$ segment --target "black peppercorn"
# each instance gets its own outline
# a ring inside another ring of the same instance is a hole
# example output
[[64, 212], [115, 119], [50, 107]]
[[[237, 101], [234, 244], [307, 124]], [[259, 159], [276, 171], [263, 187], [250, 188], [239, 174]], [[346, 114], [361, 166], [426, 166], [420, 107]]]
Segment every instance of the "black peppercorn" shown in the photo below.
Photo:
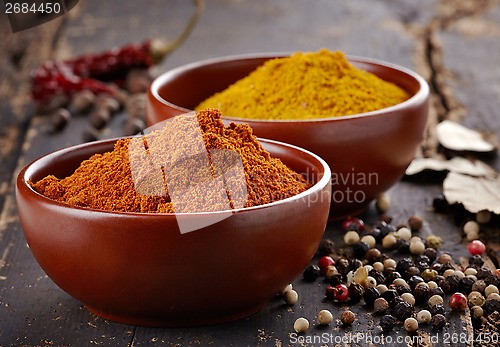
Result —
[[379, 324], [382, 329], [385, 332], [391, 332], [396, 324], [396, 319], [394, 316], [390, 315], [384, 315], [381, 319]]
[[401, 254], [405, 254], [409, 253], [409, 243], [408, 241], [403, 239], [399, 239], [396, 243], [395, 247], [398, 251]]
[[376, 240], [378, 242], [380, 242], [382, 238], [380, 229], [376, 228], [371, 229], [368, 234], [369, 235], [373, 236]]
[[429, 296], [428, 295], [429, 288], [426, 286], [422, 285], [420, 286], [416, 286], [413, 292], [416, 302], [422, 303], [423, 302], [427, 301]]
[[418, 283], [424, 282], [423, 278], [417, 275], [415, 275], [409, 278], [408, 283], [409, 284], [411, 288], [415, 288]]
[[442, 297], [443, 299], [445, 296], [445, 294], [442, 288], [441, 287], [437, 287], [435, 288], [429, 289], [428, 294], [429, 298], [435, 295], [438, 295]]
[[367, 288], [363, 296], [363, 298], [366, 304], [370, 306], [373, 305], [374, 301], [381, 296], [380, 292], [375, 288]]
[[361, 285], [355, 282], [352, 282], [349, 286], [348, 288], [349, 292], [349, 298], [354, 301], [358, 301], [363, 297], [364, 291], [364, 287]]
[[382, 297], [388, 301], [390, 304], [396, 297], [400, 296], [399, 295], [395, 289], [387, 289], [382, 295]]
[[434, 280], [438, 286], [442, 289], [444, 293], [450, 293], [451, 291], [451, 287], [447, 280], [442, 276], [436, 276], [436, 278]]
[[350, 265], [349, 260], [348, 260], [345, 258], [341, 258], [337, 260], [335, 265], [340, 274], [345, 275], [350, 271]]
[[320, 268], [316, 265], [312, 264], [314, 265], [310, 265], [304, 270], [303, 275], [304, 280], [308, 282], [313, 282], [319, 277], [320, 273]]
[[335, 246], [333, 241], [329, 239], [325, 239], [321, 241], [316, 252], [318, 256], [322, 257], [323, 256], [328, 256], [333, 253], [335, 253]]
[[433, 270], [437, 271], [438, 273], [442, 273], [442, 264], [438, 263], [434, 263], [434, 265], [433, 263], [430, 269]]
[[438, 305], [434, 305], [429, 308], [430, 313], [434, 316], [434, 315], [438, 314], [445, 315], [445, 307], [443, 305], [437, 304]]
[[454, 265], [450, 262], [446, 262], [442, 264], [440, 272], [441, 274], [445, 272], [446, 270], [451, 269], [455, 270], [455, 269]]
[[476, 275], [476, 276], [478, 280], [485, 279], [491, 275], [492, 275], [492, 271], [490, 269], [481, 267], [478, 271]]
[[334, 287], [342, 283], [342, 275], [340, 274], [335, 274], [329, 278], [327, 282], [333, 287]]
[[409, 258], [405, 258], [397, 262], [396, 269], [396, 271], [401, 273], [405, 273], [407, 269], [413, 266], [414, 266], [413, 261]]
[[354, 271], [358, 269], [358, 268], [363, 266], [363, 264], [361, 260], [357, 259], [351, 259], [350, 262], [350, 270]]
[[436, 260], [437, 256], [437, 250], [433, 248], [429, 247], [424, 250], [424, 255], [428, 257], [430, 263]]
[[366, 253], [370, 250], [370, 246], [366, 243], [361, 241], [353, 245], [353, 247], [354, 255], [358, 258], [364, 258]]
[[408, 287], [403, 285], [398, 285], [400, 286], [396, 286], [395, 288], [398, 294], [401, 295], [405, 293], [411, 293], [410, 287], [409, 289]]
[[381, 251], [376, 248], [370, 248], [365, 254], [365, 256], [364, 256], [369, 263], [373, 263], [381, 260]]
[[389, 233], [394, 232], [397, 230], [395, 226], [391, 224], [389, 224], [383, 221], [381, 221], [377, 223], [375, 227], [380, 230], [380, 237], [381, 239], [388, 235]]
[[405, 273], [407, 278], [411, 278], [411, 277], [420, 275], [421, 273], [420, 269], [418, 267], [414, 266], [413, 266], [409, 268], [408, 268]]
[[422, 272], [430, 268], [429, 264], [427, 262], [423, 261], [420, 261], [415, 263], [416, 267], [421, 271], [419, 272]]
[[481, 267], [484, 265], [484, 260], [481, 255], [477, 255], [479, 254], [475, 255], [469, 259], [469, 264], [471, 265], [475, 265]]
[[489, 300], [487, 300], [483, 306], [484, 311], [488, 314], [490, 314], [494, 312], [495, 311], [500, 312], [500, 302], [499, 300], [491, 299]]
[[55, 132], [61, 131], [67, 124], [70, 120], [71, 119], [71, 115], [69, 111], [67, 109], [63, 108], [59, 108], [51, 115], [50, 120], [50, 121], [52, 125], [52, 131]]
[[424, 254], [417, 256], [414, 260], [415, 263], [420, 262], [425, 262], [429, 264], [430, 262], [430, 258]]
[[97, 141], [99, 137], [99, 133], [96, 129], [92, 128], [88, 128], [83, 130], [81, 135], [83, 143], [84, 142], [90, 142]]
[[404, 299], [400, 296], [398, 296], [394, 298], [390, 303], [391, 311], [393, 310], [396, 305], [402, 302], [404, 302]]
[[376, 280], [377, 284], [381, 284], [385, 283], [386, 279], [382, 272], [381, 272], [377, 270], [373, 269], [369, 272], [369, 276], [373, 277]]
[[109, 123], [111, 119], [111, 115], [108, 109], [102, 108], [98, 108], [92, 112], [89, 117], [89, 122], [92, 127], [98, 130], [102, 129]]
[[493, 285], [497, 287], [500, 287], [500, 280], [496, 275], [492, 274], [490, 275], [484, 279], [485, 283], [488, 285]]
[[450, 286], [450, 292], [455, 292], [459, 290], [460, 284], [460, 277], [456, 275], [451, 275], [446, 278], [446, 280]]
[[386, 284], [390, 284], [393, 283], [395, 279], [401, 278], [401, 276], [399, 272], [393, 271], [395, 272], [393, 272], [386, 276]]
[[479, 280], [475, 282], [472, 287], [472, 291], [476, 291], [482, 293], [483, 293], [487, 285], [484, 280]]
[[411, 304], [403, 301], [404, 302], [400, 302], [395, 305], [392, 311], [393, 316], [402, 321], [412, 316], [413, 310], [413, 308]]
[[472, 291], [472, 287], [475, 281], [473, 277], [471, 277], [465, 276], [467, 277], [463, 277], [460, 281], [460, 291], [467, 294], [471, 292]]
[[433, 202], [432, 204], [435, 211], [436, 212], [440, 213], [444, 213], [448, 212], [450, 206], [447, 200], [443, 194], [439, 194], [434, 197]]
[[438, 330], [443, 329], [446, 324], [446, 319], [444, 315], [440, 314], [437, 314], [433, 316], [431, 320], [431, 324], [433, 328], [433, 329]]

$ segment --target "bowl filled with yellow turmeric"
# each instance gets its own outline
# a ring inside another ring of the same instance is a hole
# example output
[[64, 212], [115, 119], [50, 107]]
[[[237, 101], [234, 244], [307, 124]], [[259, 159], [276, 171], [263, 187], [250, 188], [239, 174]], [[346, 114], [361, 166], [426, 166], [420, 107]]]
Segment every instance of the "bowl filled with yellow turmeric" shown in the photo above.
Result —
[[154, 326], [189, 326], [222, 322], [242, 318], [258, 311], [299, 275], [312, 258], [325, 230], [331, 199], [330, 169], [318, 156], [297, 147], [270, 140], [257, 139], [247, 124], [224, 126], [217, 110], [204, 110], [197, 113], [175, 117], [157, 129], [141, 136], [88, 143], [59, 150], [41, 157], [25, 167], [18, 175], [16, 196], [20, 220], [31, 251], [43, 270], [59, 287], [84, 304], [90, 311], [108, 319], [124, 323]]
[[422, 139], [428, 113], [429, 87], [423, 78], [411, 70], [389, 63], [367, 58], [347, 56], [342, 52], [323, 49], [316, 52], [254, 54], [224, 57], [193, 63], [173, 69], [159, 76], [152, 84], [148, 94], [147, 123], [151, 125], [187, 111], [209, 107], [220, 109], [224, 122], [249, 123], [257, 136], [277, 140], [304, 148], [322, 157], [332, 169], [332, 193], [331, 218], [340, 218], [363, 211], [372, 201], [398, 181], [413, 158]]

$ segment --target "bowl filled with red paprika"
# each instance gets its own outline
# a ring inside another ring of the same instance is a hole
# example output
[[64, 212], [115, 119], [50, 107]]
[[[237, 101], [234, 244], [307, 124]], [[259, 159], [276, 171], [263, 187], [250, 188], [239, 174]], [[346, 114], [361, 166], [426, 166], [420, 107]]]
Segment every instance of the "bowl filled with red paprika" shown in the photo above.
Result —
[[379, 195], [387, 190], [402, 177], [422, 140], [428, 114], [429, 86], [423, 78], [409, 69], [382, 61], [362, 57], [346, 56], [340, 52], [331, 52], [324, 49], [313, 53], [278, 53], [252, 54], [217, 58], [185, 65], [164, 73], [153, 82], [148, 95], [147, 122], [151, 125], [189, 110], [207, 107], [220, 108], [225, 122], [248, 123], [258, 136], [296, 145], [317, 154], [327, 162], [332, 170], [332, 200], [330, 217], [338, 219], [361, 212]]
[[59, 287], [84, 304], [92, 312], [117, 322], [151, 326], [190, 326], [223, 322], [247, 316], [260, 310], [304, 269], [313, 256], [325, 230], [331, 199], [330, 168], [316, 155], [294, 146], [270, 140], [256, 139], [248, 125], [224, 126], [217, 111], [207, 109], [196, 114], [176, 117], [161, 129], [138, 137], [93, 142], [59, 150], [42, 157], [28, 165], [18, 174], [16, 195], [20, 220], [30, 249], [40, 266]]

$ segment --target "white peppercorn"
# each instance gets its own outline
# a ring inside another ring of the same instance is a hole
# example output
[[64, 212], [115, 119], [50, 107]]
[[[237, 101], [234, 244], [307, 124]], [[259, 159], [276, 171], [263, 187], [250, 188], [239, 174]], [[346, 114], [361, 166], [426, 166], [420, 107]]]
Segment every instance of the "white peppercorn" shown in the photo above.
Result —
[[455, 274], [455, 270], [453, 269], [448, 269], [444, 271], [443, 276], [446, 278]]
[[465, 223], [463, 227], [463, 230], [465, 234], [474, 233], [478, 233], [480, 229], [479, 225], [477, 222], [473, 221], [469, 221]]
[[458, 276], [459, 278], [460, 279], [461, 279], [465, 277], [465, 275], [462, 271], [458, 270], [457, 269], [454, 273], [454, 275]]
[[383, 193], [376, 198], [376, 207], [377, 211], [381, 214], [386, 213], [389, 208], [391, 204], [390, 198], [388, 194], [384, 193]]
[[477, 274], [477, 270], [473, 268], [467, 268], [464, 272], [465, 275], [467, 276], [471, 275], [476, 276]]
[[431, 307], [437, 305], [443, 305], [444, 301], [442, 297], [439, 295], [434, 295], [430, 297], [428, 301], [428, 305]]
[[280, 293], [282, 295], [283, 295], [288, 291], [292, 290], [293, 289], [292, 284], [288, 284]]
[[376, 288], [380, 293], [382, 295], [388, 290], [387, 286], [383, 284], [378, 284], [376, 287]]
[[390, 258], [389, 257], [388, 259], [384, 260], [384, 264], [383, 262], [384, 268], [396, 268], [397, 264], [397, 263], [394, 259]]
[[487, 298], [491, 293], [494, 293], [499, 294], [499, 290], [495, 285], [491, 284], [484, 289], [484, 293]]
[[418, 328], [418, 321], [414, 318], [410, 318], [407, 318], [404, 323], [404, 327], [407, 332], [415, 332]]
[[412, 305], [413, 307], [415, 304], [415, 297], [410, 293], [403, 293], [401, 296], [402, 299], [406, 302]]
[[400, 239], [402, 239], [408, 241], [412, 238], [412, 233], [410, 229], [405, 227], [401, 227], [403, 228], [398, 229], [396, 233], [396, 236]]
[[430, 323], [432, 317], [431, 313], [427, 310], [422, 310], [418, 312], [416, 318], [417, 316], [417, 321], [421, 324], [426, 324]]
[[291, 305], [295, 304], [298, 300], [298, 293], [294, 290], [292, 289], [285, 292], [284, 297], [285, 302], [289, 305]]
[[373, 269], [377, 270], [378, 271], [383, 272], [384, 270], [384, 264], [380, 262], [376, 262], [372, 264]]
[[438, 288], [438, 286], [436, 282], [434, 281], [431, 281], [427, 282], [427, 284], [429, 289], [433, 289]]
[[414, 241], [416, 242], [411, 242], [409, 248], [411, 254], [416, 255], [421, 255], [424, 253], [425, 249], [426, 248], [424, 243], [420, 241]]
[[301, 317], [297, 319], [294, 324], [294, 330], [298, 333], [302, 333], [307, 331], [309, 327], [309, 322], [306, 318], [302, 317]]
[[321, 310], [318, 314], [317, 319], [319, 324], [323, 325], [327, 325], [331, 323], [333, 321], [333, 317], [332, 313], [328, 310]]
[[382, 241], [382, 246], [386, 249], [393, 249], [397, 242], [397, 238], [392, 234], [389, 234], [385, 236]]
[[372, 248], [376, 246], [376, 239], [371, 235], [366, 235], [361, 238], [361, 242], [363, 242], [367, 244], [370, 248]]
[[374, 277], [370, 276], [367, 276], [367, 280], [366, 278], [367, 284], [367, 288], [375, 288], [377, 286], [377, 282]]
[[348, 245], [353, 245], [359, 242], [360, 241], [360, 237], [357, 231], [349, 231], [345, 233], [344, 238], [344, 242]]

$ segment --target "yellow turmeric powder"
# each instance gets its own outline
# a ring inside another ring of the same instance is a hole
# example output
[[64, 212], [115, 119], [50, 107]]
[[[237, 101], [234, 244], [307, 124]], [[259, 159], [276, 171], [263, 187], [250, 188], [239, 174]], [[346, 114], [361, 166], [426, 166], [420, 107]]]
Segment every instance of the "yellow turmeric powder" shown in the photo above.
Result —
[[339, 51], [332, 52], [326, 49], [322, 49], [317, 52], [303, 53], [295, 53], [289, 57], [270, 59], [247, 76], [230, 86], [225, 90], [212, 96], [199, 104], [196, 108], [198, 110], [210, 107], [218, 108], [224, 116], [240, 118], [259, 119], [306, 119], [336, 117], [350, 115], [382, 109], [402, 102], [409, 98], [408, 93], [394, 84], [383, 80], [373, 74], [360, 69], [350, 64], [343, 53]]

